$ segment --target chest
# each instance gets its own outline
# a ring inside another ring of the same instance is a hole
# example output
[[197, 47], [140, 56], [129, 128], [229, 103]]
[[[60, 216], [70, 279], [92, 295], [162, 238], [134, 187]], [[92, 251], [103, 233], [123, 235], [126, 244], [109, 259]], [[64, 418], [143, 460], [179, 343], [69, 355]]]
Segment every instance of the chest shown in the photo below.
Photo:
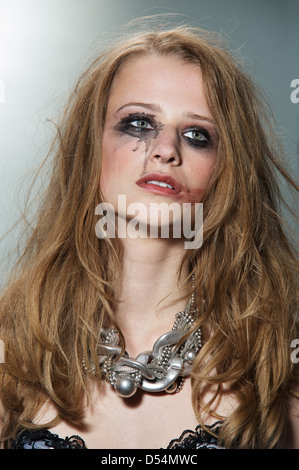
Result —
[[186, 381], [184, 387], [179, 393], [171, 394], [158, 394], [137, 393], [134, 397], [125, 399], [118, 396], [108, 383], [104, 385], [100, 392], [94, 392], [90, 406], [88, 406], [86, 416], [86, 429], [78, 431], [66, 423], [61, 423], [50, 430], [62, 437], [79, 434], [89, 449], [95, 448], [110, 449], [139, 449], [166, 448], [171, 440], [179, 438], [186, 429], [195, 430], [198, 423], [193, 410], [191, 400], [191, 388], [190, 381]]

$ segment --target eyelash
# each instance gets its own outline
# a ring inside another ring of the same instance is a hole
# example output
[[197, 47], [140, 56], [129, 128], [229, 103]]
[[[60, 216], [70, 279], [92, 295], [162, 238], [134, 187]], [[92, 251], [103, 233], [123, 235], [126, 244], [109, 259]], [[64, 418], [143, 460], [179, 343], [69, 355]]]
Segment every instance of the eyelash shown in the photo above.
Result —
[[[155, 131], [158, 127], [155, 121], [154, 116], [146, 114], [140, 113], [142, 114], [131, 114], [122, 119], [116, 128], [120, 131], [126, 133], [135, 137], [147, 136], [151, 132]], [[189, 145], [199, 148], [204, 148], [208, 147], [212, 144], [209, 132], [205, 129], [201, 127], [197, 126], [192, 126], [184, 131], [183, 135]], [[186, 134], [191, 132], [197, 132], [202, 136], [199, 140], [186, 137]], [[143, 128], [136, 126], [131, 125], [137, 121], [142, 121], [146, 123], [152, 127], [149, 128]]]
[[[154, 120], [154, 116], [147, 115], [141, 114], [131, 114], [126, 117], [122, 119], [121, 120], [117, 127], [118, 130], [122, 132], [128, 133], [131, 135], [139, 137], [142, 132], [146, 132], [153, 131], [156, 127]], [[132, 123], [136, 121], [143, 121], [150, 125], [152, 127], [147, 129], [143, 128], [144, 129], [137, 127], [139, 126], [133, 126]]]

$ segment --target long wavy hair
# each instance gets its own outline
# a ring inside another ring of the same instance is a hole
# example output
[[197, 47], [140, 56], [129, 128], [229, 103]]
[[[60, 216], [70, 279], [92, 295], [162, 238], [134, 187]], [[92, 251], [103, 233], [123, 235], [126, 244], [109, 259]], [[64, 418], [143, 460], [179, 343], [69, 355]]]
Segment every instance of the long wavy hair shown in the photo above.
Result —
[[[2, 437], [7, 445], [20, 429], [34, 427], [33, 418], [47, 401], [57, 409], [57, 418], [43, 425], [51, 426], [63, 419], [80, 427], [84, 420], [84, 398], [88, 392], [86, 375], [82, 368], [83, 356], [88, 366], [95, 365], [95, 381], [102, 382], [97, 359], [97, 347], [101, 326], [108, 318], [117, 326], [113, 311], [116, 301], [115, 295], [121, 252], [117, 240], [99, 239], [95, 232], [95, 208], [100, 203], [99, 180], [101, 169], [101, 140], [111, 85], [120, 68], [128, 60], [145, 54], [171, 55], [185, 62], [198, 64], [202, 71], [207, 102], [217, 127], [219, 139], [216, 167], [203, 201], [204, 213], [204, 240], [201, 248], [186, 251], [183, 263], [188, 262], [190, 274], [195, 276], [194, 286], [200, 313], [196, 323], [202, 326], [204, 344], [195, 362], [192, 375], [193, 404], [198, 420], [202, 421], [200, 410], [212, 410], [214, 401], [227, 387], [235, 395], [238, 404], [221, 428], [219, 439], [226, 448], [272, 448], [282, 439], [286, 424], [288, 395], [292, 386], [294, 364], [290, 361], [290, 343], [297, 335], [295, 314], [298, 310], [298, 264], [292, 247], [284, 232], [280, 205], [281, 197], [277, 175], [281, 175], [292, 186], [297, 187], [281, 164], [281, 150], [271, 123], [269, 111], [259, 91], [233, 53], [229, 52], [217, 35], [188, 26], [152, 27], [148, 30], [132, 32], [106, 46], [76, 83], [57, 130], [57, 134], [46, 160], [52, 162], [50, 180], [44, 194], [39, 194], [40, 202], [34, 221], [30, 223], [30, 235], [1, 298], [0, 307], [1, 337], [5, 345], [5, 361], [1, 366], [1, 397], [4, 425]], [[204, 404], [201, 391], [204, 383], [216, 384], [216, 391], [212, 400]], [[186, 280], [186, 295], [190, 283]]]

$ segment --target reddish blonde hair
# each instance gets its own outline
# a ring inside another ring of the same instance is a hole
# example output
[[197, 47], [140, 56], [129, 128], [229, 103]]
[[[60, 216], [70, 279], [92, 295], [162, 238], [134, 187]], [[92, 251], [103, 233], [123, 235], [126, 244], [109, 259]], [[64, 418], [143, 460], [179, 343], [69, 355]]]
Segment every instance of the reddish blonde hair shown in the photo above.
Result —
[[[198, 305], [202, 306], [198, 322], [202, 327], [205, 341], [195, 363], [192, 378], [194, 408], [201, 422], [199, 409], [212, 407], [212, 402], [203, 405], [201, 398], [201, 384], [207, 382], [219, 385], [215, 400], [225, 384], [231, 388], [239, 404], [222, 426], [219, 439], [227, 447], [249, 448], [274, 447], [283, 434], [286, 423], [286, 405], [293, 372], [293, 365], [290, 360], [290, 344], [297, 334], [295, 314], [298, 308], [297, 261], [283, 229], [278, 204], [281, 198], [276, 178], [277, 170], [295, 186], [279, 162], [279, 149], [256, 87], [237, 62], [213, 34], [184, 26], [135, 33], [109, 46], [94, 61], [76, 84], [62, 119], [50, 154], [53, 155], [51, 180], [40, 205], [30, 237], [14, 271], [14, 277], [3, 292], [0, 305], [1, 336], [5, 343], [6, 361], [1, 366], [1, 399], [4, 410], [3, 440], [14, 437], [20, 428], [34, 426], [30, 422], [47, 399], [56, 406], [58, 419], [65, 419], [77, 425], [84, 419], [83, 397], [86, 392], [86, 378], [82, 369], [82, 356], [97, 364], [96, 350], [101, 325], [108, 316], [115, 323], [113, 312], [114, 296], [120, 252], [117, 242], [97, 239], [95, 232], [95, 207], [101, 202], [98, 189], [101, 166], [101, 140], [110, 87], [120, 67], [128, 60], [140, 54], [170, 54], [182, 60], [198, 64], [202, 69], [207, 100], [219, 134], [217, 165], [204, 199], [204, 244], [199, 250], [186, 250], [185, 259], [190, 267], [190, 276], [194, 274]], [[96, 380], [101, 381], [99, 369], [96, 365]]]

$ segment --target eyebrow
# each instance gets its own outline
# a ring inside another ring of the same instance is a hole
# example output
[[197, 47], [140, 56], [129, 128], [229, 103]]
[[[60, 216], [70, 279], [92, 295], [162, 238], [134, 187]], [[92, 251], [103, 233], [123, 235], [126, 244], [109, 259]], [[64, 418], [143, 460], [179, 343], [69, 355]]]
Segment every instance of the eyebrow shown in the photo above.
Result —
[[[142, 107], [150, 110], [151, 111], [157, 112], [161, 111], [161, 106], [157, 104], [153, 103], [133, 102], [129, 102], [120, 107], [116, 112], [117, 113], [123, 109], [127, 107], [133, 106]], [[204, 120], [209, 122], [214, 125], [215, 125], [215, 121], [211, 118], [204, 116], [191, 112], [184, 113], [184, 115], [188, 118], [199, 120]]]
[[129, 102], [119, 108], [116, 112], [118, 112], [127, 107], [132, 106], [142, 107], [148, 109], [152, 111], [157, 111], [155, 112], [161, 111], [161, 109], [160, 105], [152, 103], [133, 102]]
[[215, 125], [215, 121], [211, 117], [203, 116], [192, 112], [191, 112], [184, 113], [185, 116], [192, 119], [201, 120], [207, 121], [214, 125]]

